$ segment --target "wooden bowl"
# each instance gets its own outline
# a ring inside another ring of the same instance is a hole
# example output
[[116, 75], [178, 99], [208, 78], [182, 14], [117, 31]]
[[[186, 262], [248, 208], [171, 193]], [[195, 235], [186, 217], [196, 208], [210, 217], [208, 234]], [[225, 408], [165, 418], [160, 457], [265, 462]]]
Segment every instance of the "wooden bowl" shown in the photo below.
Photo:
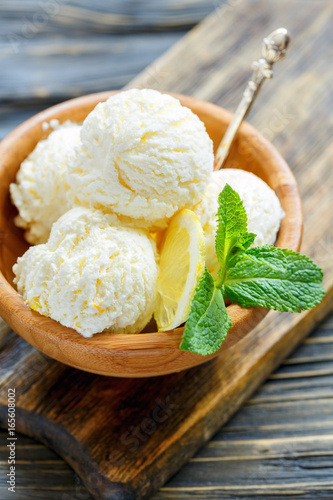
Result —
[[[162, 375], [180, 371], [203, 363], [234, 345], [261, 321], [268, 311], [260, 307], [245, 309], [233, 304], [227, 307], [233, 325], [219, 351], [213, 355], [203, 356], [179, 350], [179, 346], [184, 328], [178, 328], [170, 332], [129, 335], [100, 333], [89, 339], [49, 318], [43, 316], [28, 307], [13, 285], [12, 266], [28, 247], [23, 237], [23, 231], [14, 226], [13, 219], [17, 212], [10, 202], [9, 184], [14, 181], [16, 173], [21, 163], [34, 148], [39, 140], [48, 136], [41, 126], [43, 122], [56, 118], [61, 122], [68, 120], [81, 122], [98, 102], [105, 100], [115, 92], [107, 92], [86, 96], [68, 101], [45, 110], [27, 121], [12, 132], [0, 145], [0, 314], [13, 329], [28, 342], [49, 356], [66, 364], [86, 371], [109, 376], [124, 377], [141, 377]], [[277, 241], [277, 246], [298, 250], [300, 245], [302, 233], [302, 214], [301, 203], [296, 182], [288, 166], [273, 146], [249, 124], [243, 123], [232, 148], [227, 167], [244, 169], [253, 172], [269, 184], [279, 198], [286, 215], [282, 222]], [[182, 103], [196, 113], [205, 124], [208, 133], [217, 147], [232, 116], [229, 112], [215, 105], [182, 95], [175, 95]]]

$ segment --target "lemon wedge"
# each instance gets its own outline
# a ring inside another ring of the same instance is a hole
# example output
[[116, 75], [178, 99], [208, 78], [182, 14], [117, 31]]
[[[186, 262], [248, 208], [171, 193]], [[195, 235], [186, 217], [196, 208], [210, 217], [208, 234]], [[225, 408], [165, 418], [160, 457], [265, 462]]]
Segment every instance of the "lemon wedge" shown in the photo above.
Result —
[[204, 270], [205, 264], [205, 243], [204, 234], [198, 218], [191, 210], [183, 209], [172, 218], [168, 228], [165, 233], [160, 255], [160, 272], [157, 284], [157, 304], [154, 315], [159, 331], [173, 330], [187, 320], [189, 314], [191, 301], [198, 283]]

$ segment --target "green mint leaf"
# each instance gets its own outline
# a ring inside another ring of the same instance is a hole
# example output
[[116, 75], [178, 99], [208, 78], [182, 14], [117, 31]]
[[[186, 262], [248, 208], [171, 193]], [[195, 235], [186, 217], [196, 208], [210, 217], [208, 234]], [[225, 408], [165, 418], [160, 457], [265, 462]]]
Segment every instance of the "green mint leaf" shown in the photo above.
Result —
[[227, 270], [223, 287], [224, 297], [232, 302], [236, 302], [245, 307], [260, 306], [282, 311], [300, 312], [311, 308], [318, 304], [326, 293], [322, 285], [323, 273], [319, 267], [309, 258], [291, 250], [278, 248], [270, 245], [260, 247], [254, 247], [239, 257], [235, 265]]
[[239, 238], [239, 248], [240, 248], [245, 251], [246, 250], [253, 244], [256, 237], [256, 234], [252, 233], [249, 233], [245, 232], [247, 233], [242, 233]]
[[191, 303], [190, 312], [186, 324], [180, 349], [197, 353], [203, 355], [211, 354], [219, 349], [229, 329], [232, 325], [225, 306], [221, 291], [215, 287], [213, 278], [206, 268], [200, 280]]
[[219, 205], [217, 216], [218, 224], [215, 243], [217, 259], [221, 268], [218, 273], [219, 279], [217, 284], [218, 288], [223, 283], [226, 271], [228, 267], [232, 266], [237, 259], [239, 254], [248, 248], [253, 242], [256, 235], [247, 232], [247, 215], [241, 199], [237, 192], [232, 189], [227, 183], [218, 197]]
[[227, 183], [218, 197], [219, 206], [217, 214], [218, 224], [216, 238], [216, 252], [218, 261], [221, 267], [226, 264], [233, 248], [238, 243], [239, 235], [246, 232], [247, 228], [247, 219], [245, 209], [239, 195]]

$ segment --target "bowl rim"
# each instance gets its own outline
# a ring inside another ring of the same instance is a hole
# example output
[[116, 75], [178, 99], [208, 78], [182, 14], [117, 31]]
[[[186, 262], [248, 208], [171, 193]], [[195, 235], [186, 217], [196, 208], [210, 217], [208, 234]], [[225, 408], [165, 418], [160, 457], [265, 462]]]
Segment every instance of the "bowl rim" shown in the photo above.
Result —
[[[24, 300], [7, 280], [0, 269], [0, 314], [9, 325], [26, 340], [46, 354], [67, 364], [84, 370], [107, 375], [118, 375], [112, 369], [109, 373], [104, 370], [99, 371], [75, 363], [75, 356], [65, 357], [66, 350], [75, 351], [82, 357], [86, 359], [93, 349], [97, 358], [101, 356], [105, 357], [109, 353], [138, 356], [152, 355], [154, 350], [157, 356], [163, 350], [176, 350], [183, 354], [184, 367], [177, 370], [161, 371], [160, 375], [169, 373], [200, 364], [214, 357], [234, 344], [243, 337], [240, 325], [247, 325], [248, 331], [270, 311], [260, 307], [244, 309], [235, 304], [228, 306], [228, 311], [234, 324], [220, 350], [213, 354], [205, 357], [195, 354], [178, 350], [184, 327], [167, 332], [157, 332], [138, 334], [99, 333], [90, 338], [85, 338], [74, 330], [64, 326], [52, 319], [41, 315], [28, 307]], [[293, 231], [288, 234], [288, 248], [299, 250], [302, 236], [303, 218], [301, 203], [296, 181], [286, 162], [272, 144], [261, 135], [253, 126], [245, 122], [241, 126], [238, 134], [255, 139], [255, 146], [270, 162], [274, 161], [277, 167], [283, 172], [285, 191], [294, 212]], [[16, 142], [24, 136], [30, 135], [29, 140], [33, 143], [33, 131], [41, 128], [43, 123], [79, 107], [88, 109], [119, 91], [107, 91], [71, 99], [46, 109], [27, 120], [10, 133], [0, 144], [0, 171], [6, 168], [6, 160]], [[181, 100], [183, 105], [190, 107], [194, 105], [209, 117], [213, 112], [225, 120], [230, 121], [233, 115], [217, 105], [188, 96], [165, 92]], [[134, 372], [118, 376], [138, 376]], [[141, 376], [151, 375], [143, 370]], [[275, 244], [279, 247], [280, 234]]]

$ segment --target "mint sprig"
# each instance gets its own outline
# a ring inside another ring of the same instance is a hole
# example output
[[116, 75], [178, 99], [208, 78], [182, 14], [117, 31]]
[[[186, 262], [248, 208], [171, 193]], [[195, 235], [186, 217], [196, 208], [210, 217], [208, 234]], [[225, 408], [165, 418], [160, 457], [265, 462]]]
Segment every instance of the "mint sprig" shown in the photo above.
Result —
[[244, 307], [260, 306], [281, 311], [299, 312], [312, 308], [320, 302], [325, 294], [322, 284], [323, 273], [321, 269], [308, 257], [291, 250], [278, 248], [272, 245], [259, 246], [250, 248], [256, 235], [247, 231], [247, 218], [245, 209], [239, 195], [227, 184], [219, 195], [218, 222], [216, 238], [216, 254], [220, 267], [216, 282], [206, 268], [195, 291], [180, 347], [181, 349], [204, 355], [211, 354], [219, 349], [232, 324], [223, 300], [227, 299]]
[[218, 350], [226, 336], [229, 329], [232, 325], [224, 301], [221, 290], [215, 286], [214, 279], [205, 267], [204, 272], [200, 280], [191, 303], [190, 311], [189, 315], [180, 347], [181, 349], [199, 353], [204, 355], [211, 354]]
[[247, 217], [245, 209], [238, 194], [227, 184], [220, 194], [218, 199], [219, 205], [217, 216], [218, 224], [215, 242], [217, 260], [220, 266], [218, 274], [219, 279], [217, 285], [219, 288], [223, 283], [225, 278], [225, 274], [229, 268], [233, 266], [240, 253], [244, 252], [253, 242], [256, 235], [252, 233], [247, 233]]
[[228, 269], [223, 286], [224, 298], [237, 303], [244, 307], [260, 306], [281, 311], [299, 312], [314, 307], [323, 297], [325, 293], [321, 283], [323, 275], [321, 269], [312, 262], [310, 258], [290, 250], [268, 246], [254, 247], [243, 254], [232, 268]]

